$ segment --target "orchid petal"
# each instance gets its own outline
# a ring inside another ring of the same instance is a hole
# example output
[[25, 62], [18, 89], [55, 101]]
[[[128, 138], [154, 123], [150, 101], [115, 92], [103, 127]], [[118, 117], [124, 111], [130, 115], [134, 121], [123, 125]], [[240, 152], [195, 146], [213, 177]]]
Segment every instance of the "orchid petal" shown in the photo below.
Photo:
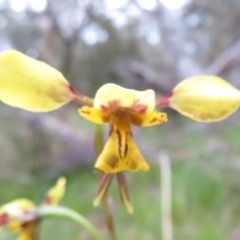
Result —
[[132, 114], [131, 119], [132, 124], [138, 126], [147, 127], [157, 125], [162, 123], [167, 122], [167, 116], [165, 113], [159, 112], [150, 112], [148, 113], [136, 113]]
[[148, 166], [133, 140], [131, 132], [127, 132], [119, 130], [111, 130], [109, 138], [102, 152], [98, 158], [95, 167], [101, 170], [106, 173], [115, 173], [120, 172], [125, 170], [132, 171], [137, 171], [141, 169], [145, 171], [149, 170], [149, 166]]
[[104, 110], [85, 106], [81, 108], [80, 107], [79, 111], [78, 111], [81, 116], [90, 121], [99, 124], [104, 124], [109, 122], [110, 120], [110, 111], [108, 110]]
[[31, 58], [17, 51], [12, 50], [3, 52], [0, 55], [0, 100], [5, 103], [12, 106], [35, 112], [46, 112], [54, 110], [71, 101], [74, 97], [69, 84], [60, 72], [45, 63], [39, 61]]
[[218, 77], [214, 76], [197, 76], [185, 80], [176, 86], [171, 95], [169, 99], [170, 108], [171, 107], [179, 112], [184, 115], [192, 119], [197, 121], [208, 122], [219, 121], [227, 117], [239, 108], [240, 102], [240, 91], [224, 80]]
[[106, 107], [104, 108], [109, 108], [110, 110], [114, 110], [120, 108], [124, 108], [128, 109], [132, 111], [141, 112], [146, 112], [153, 111], [155, 107], [155, 93], [153, 90], [139, 91], [124, 88], [117, 85], [115, 84], [109, 83], [104, 85], [103, 85], [97, 92], [94, 99], [94, 107], [99, 108]]

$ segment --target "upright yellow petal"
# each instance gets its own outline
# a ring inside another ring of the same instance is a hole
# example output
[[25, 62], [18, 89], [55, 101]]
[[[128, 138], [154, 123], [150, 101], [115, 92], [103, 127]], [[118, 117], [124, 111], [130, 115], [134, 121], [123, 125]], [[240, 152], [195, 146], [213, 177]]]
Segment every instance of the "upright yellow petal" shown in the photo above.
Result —
[[73, 94], [69, 84], [60, 72], [48, 65], [44, 63], [31, 58], [17, 51], [12, 50], [3, 52], [0, 55], [0, 100], [9, 105], [31, 111], [38, 112], [47, 112], [58, 108], [67, 103], [73, 99]]
[[129, 89], [124, 88], [117, 85], [115, 84], [109, 83], [104, 85], [98, 90], [94, 99], [94, 107], [99, 108], [106, 107], [110, 109], [114, 110], [118, 108], [127, 108], [134, 111], [139, 112], [146, 112], [153, 111], [155, 108], [155, 92], [152, 90], [141, 91], [137, 91]]
[[66, 179], [64, 177], [60, 177], [62, 178], [59, 178], [55, 186], [48, 191], [45, 198], [44, 203], [50, 205], [54, 205], [58, 204], [58, 203], [61, 199], [64, 196], [65, 192]]
[[240, 91], [227, 82], [220, 78], [215, 76], [197, 76], [185, 80], [176, 86], [169, 100], [170, 106], [184, 115], [192, 119], [197, 121], [208, 122], [219, 121], [225, 118], [237, 110], [240, 105]]

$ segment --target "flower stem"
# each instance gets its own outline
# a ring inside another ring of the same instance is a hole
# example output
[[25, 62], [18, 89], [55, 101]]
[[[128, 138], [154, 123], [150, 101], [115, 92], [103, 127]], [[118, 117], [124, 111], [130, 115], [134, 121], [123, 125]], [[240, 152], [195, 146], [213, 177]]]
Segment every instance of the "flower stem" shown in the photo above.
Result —
[[159, 158], [160, 165], [161, 179], [161, 197], [160, 195], [161, 201], [161, 220], [162, 236], [162, 240], [173, 240], [173, 230], [171, 212], [171, 203], [172, 199], [171, 192], [171, 165], [168, 154], [163, 152], [164, 153], [160, 153]]
[[117, 236], [115, 230], [113, 218], [110, 210], [108, 202], [108, 198], [107, 197], [103, 199], [102, 204], [104, 212], [105, 219], [108, 229], [109, 235], [111, 240], [117, 240]]
[[37, 209], [39, 216], [42, 217], [54, 216], [57, 217], [63, 217], [71, 219], [83, 226], [93, 235], [96, 240], [103, 240], [98, 231], [87, 219], [80, 214], [68, 208], [61, 206], [51, 206], [47, 205], [49, 206], [42, 206], [38, 208]]
[[172, 92], [164, 96], [157, 99], [156, 98], [155, 106], [158, 107], [170, 107], [170, 105], [169, 101], [173, 94]]
[[[113, 217], [110, 209], [107, 196], [103, 198], [102, 203], [105, 220], [107, 226], [110, 239], [111, 240], [117, 240], [117, 237], [114, 225]], [[95, 148], [96, 156], [97, 158], [100, 154], [103, 148], [103, 130], [101, 125], [96, 125], [95, 134]], [[101, 180], [103, 173], [99, 171], [99, 180]]]
[[69, 88], [73, 95], [73, 97], [72, 101], [73, 101], [82, 105], [84, 105], [92, 107], [93, 105], [93, 99], [90, 98], [86, 96], [79, 92], [71, 86]]

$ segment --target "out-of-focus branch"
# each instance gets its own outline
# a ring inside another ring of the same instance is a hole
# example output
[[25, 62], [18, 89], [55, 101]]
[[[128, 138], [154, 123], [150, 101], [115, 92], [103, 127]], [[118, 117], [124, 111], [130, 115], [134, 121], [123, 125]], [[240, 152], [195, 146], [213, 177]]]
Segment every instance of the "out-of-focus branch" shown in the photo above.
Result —
[[150, 67], [147, 65], [143, 63], [141, 63], [135, 60], [126, 59], [112, 64], [108, 70], [108, 74], [114, 74], [118, 76], [122, 79], [127, 82], [128, 86], [129, 87], [136, 88], [136, 87], [140, 90], [151, 88], [158, 92], [162, 94], [166, 94], [167, 93], [171, 90], [169, 86], [165, 86], [161, 80], [161, 76]]
[[[57, 34], [59, 38], [63, 44], [64, 48], [64, 55], [63, 55], [60, 67], [59, 67], [61, 72], [65, 75], [67, 75], [71, 70], [72, 60], [73, 62], [74, 56], [74, 51], [76, 44], [79, 39], [79, 35], [88, 25], [91, 20], [90, 13], [92, 11], [85, 11], [83, 19], [79, 26], [71, 28], [71, 34], [68, 35], [64, 34], [64, 31], [58, 18], [58, 14], [54, 11], [54, 6], [52, 6], [51, 1], [48, 1], [48, 4], [46, 10], [46, 14], [50, 20], [51, 22], [52, 27]], [[47, 49], [51, 49], [51, 46], [46, 46]], [[52, 41], [49, 45], [54, 44]], [[49, 34], [51, 34], [51, 31], [49, 31]], [[74, 6], [73, 9], [75, 9]]]
[[222, 52], [214, 62], [206, 69], [205, 68], [205, 73], [207, 73], [213, 75], [220, 75], [229, 69], [234, 62], [240, 58], [240, 37], [235, 43]]
[[7, 117], [22, 118], [28, 123], [29, 127], [29, 131], [35, 134], [33, 140], [39, 141], [38, 140], [40, 132], [45, 136], [49, 137], [49, 144], [52, 138], [54, 142], [54, 136], [56, 136], [56, 141], [60, 139], [60, 140], [66, 144], [66, 148], [62, 154], [62, 159], [66, 164], [67, 168], [63, 168], [66, 170], [69, 169], [73, 166], [91, 162], [94, 158], [94, 150], [92, 146], [93, 140], [91, 134], [88, 138], [86, 133], [81, 133], [66, 123], [48, 114], [40, 114], [23, 111], [9, 108], [5, 111], [3, 107], [1, 114]]
[[21, 116], [26, 120], [33, 123], [40, 129], [44, 132], [47, 133], [51, 133], [49, 134], [59, 136], [63, 139], [67, 141], [75, 142], [75, 143], [79, 144], [83, 139], [77, 131], [70, 126], [56, 118], [52, 116], [45, 114], [44, 115], [27, 112], [21, 111]]

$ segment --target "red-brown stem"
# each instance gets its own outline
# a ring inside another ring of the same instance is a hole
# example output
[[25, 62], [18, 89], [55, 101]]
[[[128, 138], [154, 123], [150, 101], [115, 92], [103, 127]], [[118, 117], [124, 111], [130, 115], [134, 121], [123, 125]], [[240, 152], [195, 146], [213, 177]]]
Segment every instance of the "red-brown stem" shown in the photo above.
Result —
[[72, 101], [78, 103], [82, 105], [91, 106], [89, 107], [93, 106], [93, 99], [86, 96], [82, 94], [75, 89], [70, 85], [69, 88], [72, 94], [73, 94], [73, 98]]
[[157, 99], [156, 98], [156, 102], [155, 104], [156, 108], [159, 107], [170, 107], [169, 99], [172, 97], [173, 93], [173, 92], [170, 93], [164, 96]]

